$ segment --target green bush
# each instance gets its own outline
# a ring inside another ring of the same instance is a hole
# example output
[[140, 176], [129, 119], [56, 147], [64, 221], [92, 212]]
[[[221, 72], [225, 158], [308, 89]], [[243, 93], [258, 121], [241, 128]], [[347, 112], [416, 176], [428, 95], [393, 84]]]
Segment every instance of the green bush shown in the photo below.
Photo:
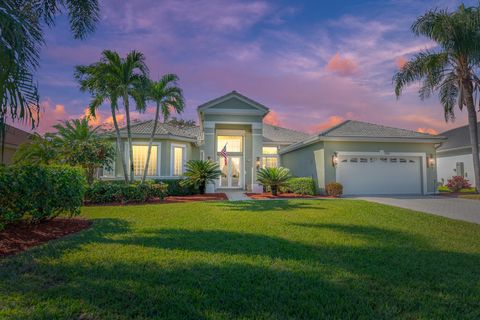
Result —
[[36, 222], [55, 217], [61, 214], [77, 215], [80, 211], [86, 187], [85, 175], [83, 169], [66, 166], [24, 165], [18, 166], [0, 167], [0, 228], [2, 228], [7, 224], [25, 217], [32, 222]]
[[199, 189], [192, 185], [188, 185], [182, 184], [183, 179], [158, 179], [154, 181], [158, 183], [163, 183], [168, 185], [168, 188], [166, 194], [168, 196], [181, 196], [197, 194]]
[[313, 178], [309, 177], [293, 177], [288, 180], [286, 186], [282, 188], [281, 189], [282, 192], [286, 192], [298, 194], [303, 195], [315, 195], [316, 193], [315, 184]]
[[326, 184], [326, 191], [327, 195], [335, 197], [338, 197], [342, 195], [343, 193], [343, 185], [337, 182], [330, 182]]
[[122, 182], [112, 181], [97, 181], [89, 186], [85, 195], [85, 201], [89, 203], [93, 203], [97, 204], [102, 203], [110, 203], [119, 202], [123, 203], [140, 202], [145, 202], [155, 198], [163, 199], [167, 192], [168, 185], [164, 183], [157, 183], [153, 181], [147, 181], [143, 184], [138, 183], [126, 184]]
[[443, 186], [439, 186], [437, 190], [439, 191], [437, 192], [444, 192], [448, 193], [452, 191], [446, 186], [442, 185]]

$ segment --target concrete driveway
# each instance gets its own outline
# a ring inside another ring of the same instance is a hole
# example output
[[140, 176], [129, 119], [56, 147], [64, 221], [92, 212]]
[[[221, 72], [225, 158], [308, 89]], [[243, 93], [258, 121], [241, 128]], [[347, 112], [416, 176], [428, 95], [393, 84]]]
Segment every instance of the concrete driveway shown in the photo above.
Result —
[[424, 212], [449, 218], [459, 220], [480, 224], [480, 201], [467, 199], [453, 198], [442, 196], [364, 196], [355, 198], [404, 208]]

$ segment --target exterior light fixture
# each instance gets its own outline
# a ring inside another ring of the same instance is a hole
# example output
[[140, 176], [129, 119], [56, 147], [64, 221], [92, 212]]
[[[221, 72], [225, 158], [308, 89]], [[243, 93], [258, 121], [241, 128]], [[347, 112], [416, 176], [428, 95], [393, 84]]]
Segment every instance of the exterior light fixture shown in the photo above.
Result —
[[337, 166], [338, 162], [338, 156], [337, 152], [334, 152], [332, 156], [332, 166], [335, 167]]
[[260, 168], [260, 157], [256, 157], [256, 169], [259, 170]]
[[430, 154], [428, 157], [427, 162], [428, 167], [434, 167], [435, 165], [435, 159], [433, 155], [434, 154]]
[[208, 155], [207, 160], [210, 161], [211, 159], [210, 155], [209, 157]]

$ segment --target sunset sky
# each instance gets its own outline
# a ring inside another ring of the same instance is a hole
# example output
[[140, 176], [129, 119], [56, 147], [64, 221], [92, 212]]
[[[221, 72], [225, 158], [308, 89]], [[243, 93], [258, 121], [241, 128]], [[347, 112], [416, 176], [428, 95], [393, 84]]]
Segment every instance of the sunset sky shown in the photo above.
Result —
[[[144, 52], [153, 80], [165, 73], [177, 73], [186, 98], [186, 110], [180, 117], [196, 120], [196, 107], [203, 102], [235, 90], [269, 107], [272, 111], [265, 120], [270, 123], [313, 133], [325, 129], [346, 119], [353, 119], [434, 133], [466, 124], [466, 113], [458, 111], [456, 123], [445, 123], [437, 96], [421, 102], [413, 85], [398, 101], [394, 96], [391, 77], [399, 67], [417, 51], [435, 46], [426, 39], [415, 37], [409, 29], [416, 17], [433, 7], [454, 9], [459, 5], [458, 1], [244, 1], [194, 0], [180, 1], [134, 0], [128, 1], [102, 1], [101, 20], [96, 32], [83, 41], [73, 40], [64, 16], [59, 18], [55, 27], [47, 31], [46, 43], [41, 56], [41, 67], [37, 74], [43, 110], [39, 132], [45, 132], [60, 120], [83, 116], [90, 98], [88, 94], [80, 92], [73, 77], [74, 65], [97, 62], [103, 49], [116, 50], [123, 55], [132, 50]], [[109, 109], [106, 105], [100, 113], [96, 123], [109, 122]], [[144, 114], [133, 113], [135, 118], [144, 119], [153, 117], [150, 109]]]

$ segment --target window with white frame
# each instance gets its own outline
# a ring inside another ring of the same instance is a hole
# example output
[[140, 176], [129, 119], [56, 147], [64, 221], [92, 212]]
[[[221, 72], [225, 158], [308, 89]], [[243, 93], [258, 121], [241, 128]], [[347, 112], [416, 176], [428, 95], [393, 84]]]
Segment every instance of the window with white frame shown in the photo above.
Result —
[[171, 151], [172, 172], [172, 176], [179, 176], [183, 175], [186, 159], [186, 149], [185, 145], [180, 145], [172, 144]]
[[[143, 174], [147, 158], [148, 150], [148, 145], [133, 145], [133, 154], [134, 176], [142, 176]], [[157, 165], [158, 145], [152, 145], [148, 168], [147, 172], [147, 176], [158, 176], [157, 171]]]
[[226, 144], [227, 147], [227, 152], [243, 152], [243, 137], [241, 136], [236, 136], [218, 135], [217, 138], [217, 152], [219, 152], [223, 149]]
[[262, 168], [278, 167], [279, 165], [278, 152], [278, 148], [274, 146], [275, 147], [269, 147], [267, 146], [262, 148]]

